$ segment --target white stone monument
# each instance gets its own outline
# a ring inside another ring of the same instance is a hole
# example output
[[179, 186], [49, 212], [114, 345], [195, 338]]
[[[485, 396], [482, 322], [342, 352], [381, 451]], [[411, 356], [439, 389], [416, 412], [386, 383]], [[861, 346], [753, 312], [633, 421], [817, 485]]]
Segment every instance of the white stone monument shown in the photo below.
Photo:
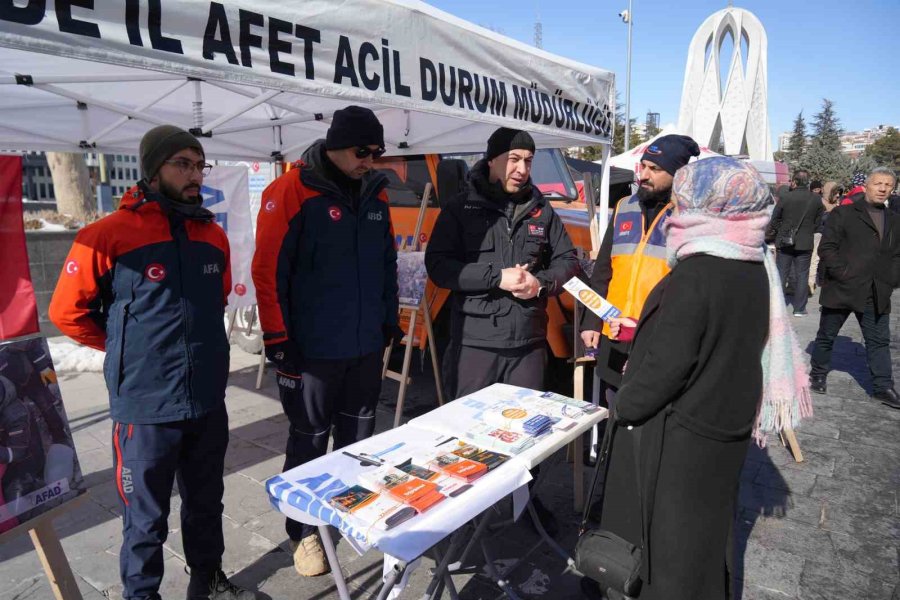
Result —
[[[758, 18], [747, 10], [730, 6], [715, 13], [705, 20], [693, 37], [689, 49], [677, 129], [693, 138], [701, 145], [729, 155], [745, 155], [754, 160], [772, 160], [772, 154], [767, 106], [767, 38], [765, 30]], [[732, 49], [729, 56], [725, 41], [730, 37]]]

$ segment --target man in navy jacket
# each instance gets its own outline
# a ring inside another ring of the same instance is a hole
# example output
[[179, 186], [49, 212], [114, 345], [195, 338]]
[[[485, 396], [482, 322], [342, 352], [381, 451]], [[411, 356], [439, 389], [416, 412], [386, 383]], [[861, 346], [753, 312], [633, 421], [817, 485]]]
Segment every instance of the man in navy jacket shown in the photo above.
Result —
[[[313, 144], [294, 167], [278, 178], [264, 191], [257, 226], [257, 246], [252, 268], [267, 357], [276, 363], [279, 394], [290, 425], [284, 469], [288, 470], [324, 454], [333, 429], [334, 450], [373, 435], [375, 423], [375, 410], [381, 387], [382, 352], [388, 340], [398, 341], [404, 336], [398, 325], [398, 289], [395, 245], [386, 191], [387, 176], [372, 169], [373, 160], [384, 153], [383, 127], [371, 110], [351, 105], [335, 112], [326, 139]], [[305, 577], [327, 573], [328, 565], [315, 527], [287, 519], [286, 528], [293, 547], [295, 570]]]

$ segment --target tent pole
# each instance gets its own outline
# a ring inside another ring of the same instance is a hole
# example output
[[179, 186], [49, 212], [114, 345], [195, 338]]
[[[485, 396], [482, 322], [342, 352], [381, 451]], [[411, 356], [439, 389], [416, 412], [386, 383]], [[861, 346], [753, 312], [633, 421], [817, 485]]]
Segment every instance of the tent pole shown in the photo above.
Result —
[[[154, 81], [178, 81], [182, 77], [178, 75], [148, 74], [136, 74], [134, 75], [76, 75], [72, 76], [44, 75], [31, 75], [33, 81], [32, 85], [57, 84], [106, 83], [110, 83]], [[0, 78], [0, 85], [7, 84], [18, 84], [15, 76], [5, 76]]]
[[610, 172], [611, 173], [609, 158], [611, 146], [605, 143], [602, 147], [602, 180], [599, 209], [596, 214], [598, 219], [597, 228], [599, 240], [603, 240], [609, 219]]
[[108, 102], [103, 101], [81, 94], [52, 85], [40, 84], [33, 87], [44, 91], [90, 105], [96, 106], [115, 113], [131, 117], [133, 119], [146, 122], [155, 125], [163, 125], [168, 124], [167, 121], [121, 106]]
[[194, 100], [192, 104], [193, 127], [201, 131], [203, 127], [203, 105], [201, 84], [201, 80], [193, 80], [194, 94]]
[[253, 124], [240, 125], [236, 125], [232, 127], [220, 128], [215, 131], [216, 135], [221, 135], [263, 129], [271, 127], [275, 124], [279, 126], [284, 125], [296, 124], [312, 122], [318, 120], [315, 115], [310, 115], [306, 116], [300, 116], [283, 119], [274, 119], [270, 121]]
[[[121, 117], [121, 118], [86, 141], [91, 144], [95, 144], [99, 140], [129, 121], [130, 117]], [[138, 110], [142, 112], [149, 109], [156, 104], [169, 96], [188, 83], [187, 78], [185, 80], [178, 82], [176, 86], [138, 108]]]
[[275, 96], [281, 94], [281, 90], [270, 90], [255, 97], [249, 102], [228, 114], [221, 116], [210, 123], [205, 127], [205, 131], [211, 133], [219, 133], [214, 131], [219, 126], [243, 115], [257, 106], [269, 100]]

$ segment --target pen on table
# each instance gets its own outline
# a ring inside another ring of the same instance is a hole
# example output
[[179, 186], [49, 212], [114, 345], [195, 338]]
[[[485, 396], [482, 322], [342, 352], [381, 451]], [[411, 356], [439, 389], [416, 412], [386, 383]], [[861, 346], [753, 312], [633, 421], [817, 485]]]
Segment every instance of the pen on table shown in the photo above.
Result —
[[374, 459], [372, 459], [361, 456], [355, 455], [351, 453], [346, 451], [342, 451], [342, 454], [357, 460], [361, 462], [362, 464], [372, 466], [381, 466], [384, 462]]

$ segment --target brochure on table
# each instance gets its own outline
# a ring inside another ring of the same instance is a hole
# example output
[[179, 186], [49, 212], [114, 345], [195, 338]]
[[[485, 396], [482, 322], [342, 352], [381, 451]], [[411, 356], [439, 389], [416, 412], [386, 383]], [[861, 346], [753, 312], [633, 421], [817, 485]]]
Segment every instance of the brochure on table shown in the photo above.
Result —
[[[565, 429], [554, 426], [552, 431], [534, 439], [534, 444], [515, 455], [516, 462], [524, 463], [526, 469], [531, 469], [546, 459], [560, 448], [607, 417], [607, 410], [550, 392], [544, 392], [498, 383], [444, 405], [410, 421], [409, 425], [450, 435], [464, 437], [466, 432], [476, 430], [503, 406], [527, 410], [534, 406], [556, 406], [558, 412], [549, 416], [560, 418]], [[502, 453], [498, 447], [488, 448]]]
[[[390, 556], [409, 561], [421, 556], [426, 550], [494, 504], [531, 481], [530, 473], [521, 462], [510, 460], [475, 480], [469, 488], [457, 495], [448, 494], [446, 498], [414, 517], [386, 530], [372, 525], [350, 512], [339, 510], [331, 501], [337, 496], [348, 497], [348, 490], [378, 476], [386, 467], [390, 468], [425, 454], [453, 450], [460, 442], [451, 435], [410, 425], [404, 425], [331, 453], [268, 480], [266, 486], [273, 506], [290, 518], [315, 525], [332, 524], [361, 553], [373, 547]], [[371, 510], [372, 503], [364, 507]]]

